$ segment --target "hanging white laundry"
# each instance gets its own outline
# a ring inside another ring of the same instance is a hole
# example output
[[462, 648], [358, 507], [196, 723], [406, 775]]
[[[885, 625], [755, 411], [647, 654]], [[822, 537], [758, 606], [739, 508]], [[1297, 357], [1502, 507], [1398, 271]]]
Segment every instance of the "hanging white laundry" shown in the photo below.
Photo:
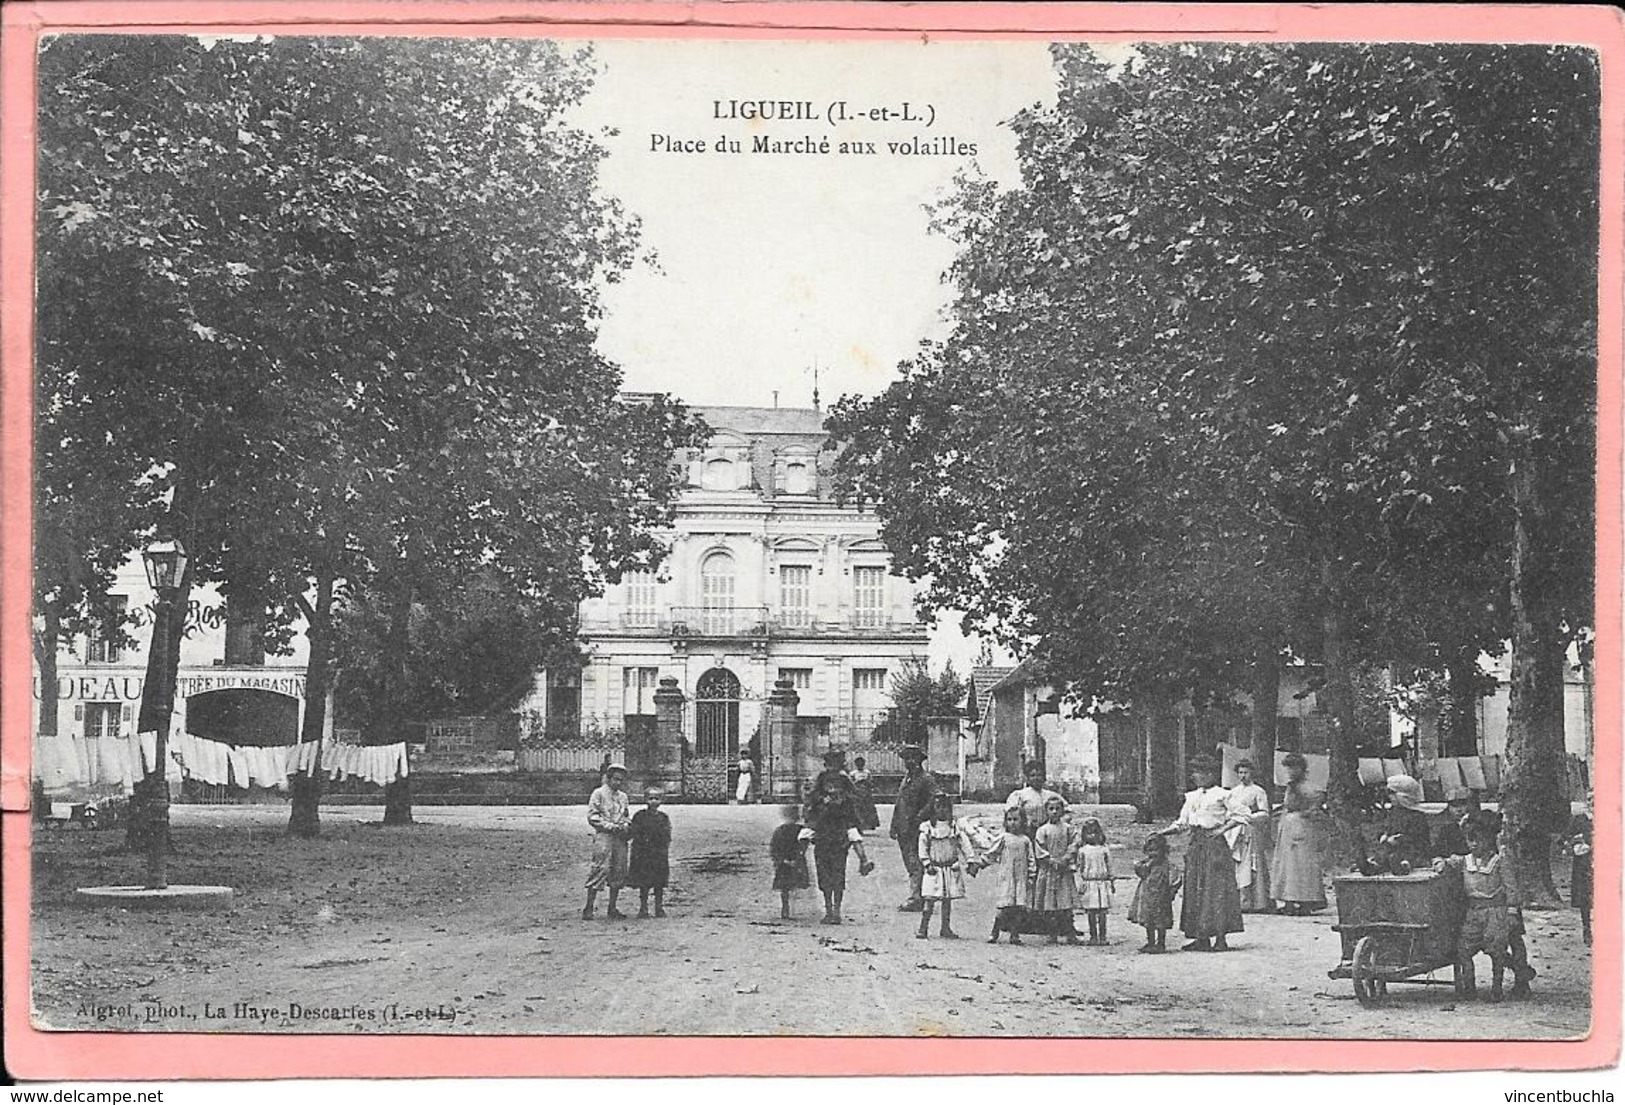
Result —
[[254, 747], [249, 750], [250, 754], [250, 768], [254, 782], [261, 787], [273, 787], [277, 781], [271, 767], [268, 749], [263, 747]]
[[138, 771], [138, 777], [144, 778], [148, 774], [154, 771], [158, 762], [157, 747], [157, 731], [151, 731], [138, 734], [139, 755], [135, 756], [132, 749], [132, 757], [135, 761], [131, 766]]
[[209, 781], [215, 785], [224, 785], [229, 782], [228, 747], [220, 742], [208, 740], [200, 741], [206, 759]]
[[139, 770], [139, 761], [135, 759], [135, 753], [130, 740], [121, 738], [104, 738], [98, 741], [101, 762], [98, 783], [105, 785], [126, 785], [144, 777], [145, 773]]
[[406, 744], [403, 742], [396, 744], [397, 756], [397, 778], [405, 778], [409, 775], [410, 765], [409, 752]]
[[285, 787], [288, 779], [292, 772], [294, 745], [283, 745], [272, 748], [272, 770], [275, 780], [273, 785], [279, 788]]
[[195, 767], [197, 758], [191, 733], [181, 732], [174, 735], [169, 747], [169, 754], [181, 777], [196, 777]]
[[238, 788], [247, 788], [249, 784], [248, 764], [243, 748], [236, 746], [229, 746], [227, 753], [228, 768], [231, 776], [231, 785]]
[[96, 769], [97, 765], [93, 764], [89, 754], [91, 750], [87, 747], [88, 743], [79, 735], [70, 735], [68, 739], [69, 743], [69, 750], [74, 760], [74, 776], [77, 781], [88, 784], [92, 781], [92, 776]]

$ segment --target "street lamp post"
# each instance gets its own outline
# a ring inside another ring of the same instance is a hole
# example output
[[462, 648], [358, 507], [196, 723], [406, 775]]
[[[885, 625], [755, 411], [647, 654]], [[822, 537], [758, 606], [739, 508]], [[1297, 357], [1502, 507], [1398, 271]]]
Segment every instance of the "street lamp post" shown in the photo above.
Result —
[[169, 661], [171, 625], [174, 607], [188, 563], [185, 547], [178, 540], [162, 539], [151, 544], [143, 554], [148, 581], [156, 596], [154, 630], [149, 648], [158, 651], [159, 662], [148, 667], [160, 673], [155, 687], [150, 680], [144, 691], [143, 716], [153, 719], [156, 731], [156, 762], [147, 778], [150, 793], [148, 849], [145, 885], [147, 889], [162, 890], [168, 888], [167, 861], [170, 839], [169, 804], [166, 772], [167, 740], [174, 704], [174, 687], [172, 667]]

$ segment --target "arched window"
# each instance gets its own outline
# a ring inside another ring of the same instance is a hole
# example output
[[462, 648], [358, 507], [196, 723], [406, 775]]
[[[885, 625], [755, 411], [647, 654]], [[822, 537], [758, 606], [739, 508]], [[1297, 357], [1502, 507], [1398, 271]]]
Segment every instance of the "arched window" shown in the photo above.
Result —
[[729, 459], [720, 457], [707, 461], [702, 472], [702, 487], [711, 490], [734, 490], [738, 485], [734, 462]]
[[701, 570], [701, 599], [703, 632], [710, 634], [723, 634], [731, 632], [734, 609], [735, 580], [733, 558], [722, 552], [713, 552], [703, 560]]
[[784, 470], [785, 476], [784, 489], [786, 493], [799, 495], [813, 493], [814, 484], [811, 465], [805, 461], [797, 459], [786, 462]]
[[695, 754], [700, 756], [736, 757], [739, 751], [740, 685], [738, 678], [725, 668], [713, 668], [699, 677], [695, 690]]

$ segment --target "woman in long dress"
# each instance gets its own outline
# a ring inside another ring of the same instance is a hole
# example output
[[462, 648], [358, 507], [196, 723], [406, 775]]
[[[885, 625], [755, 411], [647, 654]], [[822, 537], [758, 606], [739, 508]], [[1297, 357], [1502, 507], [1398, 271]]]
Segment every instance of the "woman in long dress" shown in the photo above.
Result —
[[1321, 830], [1319, 820], [1320, 794], [1310, 789], [1306, 782], [1306, 760], [1296, 752], [1287, 754], [1283, 761], [1288, 773], [1282, 813], [1277, 833], [1270, 874], [1270, 884], [1275, 898], [1283, 903], [1285, 913], [1303, 915], [1325, 907]]
[[1183, 948], [1188, 951], [1228, 951], [1227, 934], [1244, 931], [1240, 901], [1230, 847], [1223, 835], [1232, 822], [1227, 805], [1228, 791], [1218, 785], [1219, 767], [1213, 757], [1201, 756], [1192, 760], [1191, 772], [1196, 788], [1186, 794], [1183, 809], [1173, 824], [1159, 831], [1165, 835], [1189, 830], [1190, 840], [1185, 859], [1180, 928], [1190, 940]]
[[1226, 834], [1232, 853], [1242, 910], [1246, 912], [1274, 912], [1274, 904], [1269, 887], [1270, 805], [1267, 792], [1253, 780], [1253, 768], [1250, 761], [1242, 760], [1234, 766], [1239, 782], [1229, 790], [1228, 807], [1234, 823]]

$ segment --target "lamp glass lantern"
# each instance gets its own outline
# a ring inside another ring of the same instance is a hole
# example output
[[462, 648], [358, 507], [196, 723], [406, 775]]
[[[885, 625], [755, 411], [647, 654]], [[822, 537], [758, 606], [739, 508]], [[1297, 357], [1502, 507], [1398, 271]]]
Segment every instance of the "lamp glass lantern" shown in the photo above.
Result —
[[179, 587], [189, 560], [182, 542], [174, 539], [161, 539], [150, 544], [144, 552], [143, 558], [148, 581], [153, 590], [161, 595], [171, 593]]

